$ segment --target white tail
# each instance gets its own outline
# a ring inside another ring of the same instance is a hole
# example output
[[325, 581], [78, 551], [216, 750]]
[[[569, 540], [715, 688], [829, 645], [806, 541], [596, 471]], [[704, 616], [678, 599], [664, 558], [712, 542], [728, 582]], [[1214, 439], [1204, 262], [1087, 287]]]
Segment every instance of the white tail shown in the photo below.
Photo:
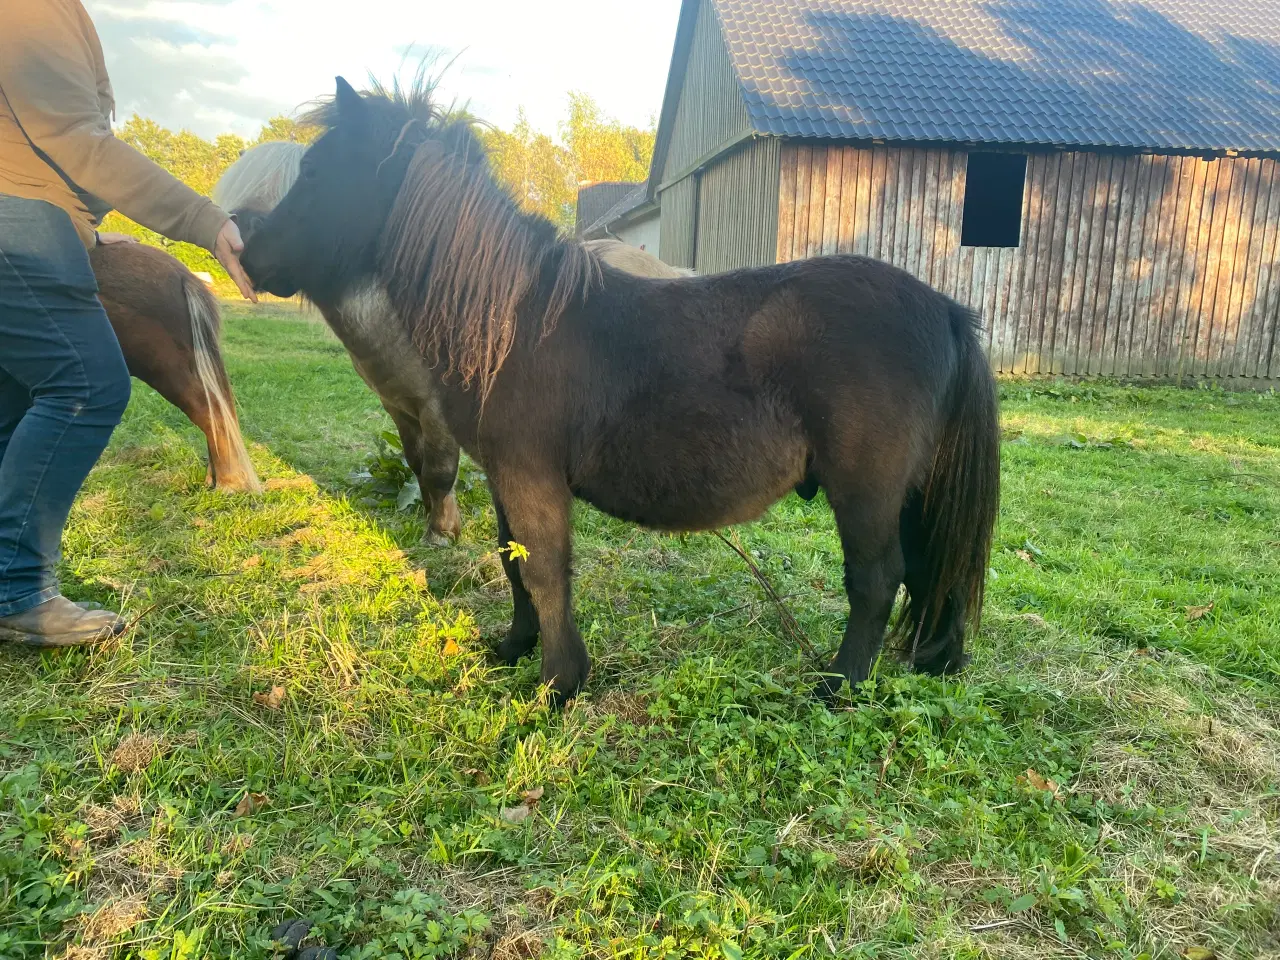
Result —
[[183, 276], [182, 282], [190, 320], [196, 370], [205, 394], [213, 429], [226, 460], [244, 478], [237, 486], [248, 492], [259, 493], [262, 488], [245, 446], [231, 398], [226, 393], [219, 372], [220, 352], [218, 346], [220, 318], [216, 302], [194, 277]]

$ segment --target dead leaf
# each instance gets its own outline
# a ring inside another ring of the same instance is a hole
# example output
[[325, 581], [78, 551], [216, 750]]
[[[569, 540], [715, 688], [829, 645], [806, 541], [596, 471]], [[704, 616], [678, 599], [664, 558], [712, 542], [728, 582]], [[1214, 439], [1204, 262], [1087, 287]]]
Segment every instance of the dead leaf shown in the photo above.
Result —
[[1017, 557], [1030, 565], [1035, 565], [1035, 561], [1031, 553], [1023, 549], [1019, 549], [1014, 552]]
[[1189, 622], [1194, 622], [1203, 618], [1214, 609], [1214, 604], [1210, 603], [1202, 606], [1190, 606], [1186, 607], [1186, 620]]
[[247, 570], [259, 567], [262, 563], [262, 557], [255, 554], [245, 559], [242, 563], [242, 569]]
[[451, 638], [446, 640], [442, 652], [443, 656], [450, 657], [459, 655], [462, 652], [460, 646]]
[[271, 710], [279, 710], [281, 707], [286, 694], [285, 688], [277, 685], [272, 687], [269, 692], [257, 692], [253, 693], [252, 698], [254, 703]]
[[545, 791], [544, 787], [540, 786], [529, 790], [523, 791], [521, 795], [523, 801], [530, 806], [536, 805], [544, 795]]
[[254, 815], [267, 807], [270, 803], [270, 799], [266, 794], [247, 792], [235, 808], [234, 816], [238, 818]]
[[483, 770], [473, 768], [469, 768], [464, 771], [467, 775], [472, 777], [478, 786], [483, 786], [488, 785], [491, 781], [489, 775]]
[[518, 806], [501, 809], [501, 815], [502, 819], [514, 824], [522, 823], [530, 815], [531, 811], [529, 806], [524, 803]]
[[1039, 791], [1052, 793], [1056, 799], [1060, 794], [1060, 787], [1056, 782], [1049, 778], [1044, 777], [1032, 768], [1028, 768], [1025, 775], [1017, 778], [1018, 782]]
[[423, 591], [427, 590], [429, 586], [425, 570], [415, 569], [409, 576], [410, 582], [414, 588]]
[[1182, 951], [1181, 955], [1184, 960], [1216, 960], [1216, 952], [1210, 948], [1198, 946], [1189, 946]]
[[230, 858], [242, 854], [252, 847], [254, 840], [252, 835], [245, 833], [235, 833], [224, 842], [221, 848], [221, 856]]

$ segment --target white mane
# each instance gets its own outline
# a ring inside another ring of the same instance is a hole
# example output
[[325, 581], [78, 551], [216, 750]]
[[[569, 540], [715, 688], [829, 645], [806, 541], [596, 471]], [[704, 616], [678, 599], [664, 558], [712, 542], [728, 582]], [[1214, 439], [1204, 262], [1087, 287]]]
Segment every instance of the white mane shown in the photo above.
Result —
[[307, 148], [304, 144], [282, 141], [262, 143], [245, 151], [235, 163], [226, 170], [213, 189], [213, 200], [221, 209], [231, 212], [238, 210], [254, 210], [264, 213], [273, 209], [283, 198], [298, 178], [301, 159]]

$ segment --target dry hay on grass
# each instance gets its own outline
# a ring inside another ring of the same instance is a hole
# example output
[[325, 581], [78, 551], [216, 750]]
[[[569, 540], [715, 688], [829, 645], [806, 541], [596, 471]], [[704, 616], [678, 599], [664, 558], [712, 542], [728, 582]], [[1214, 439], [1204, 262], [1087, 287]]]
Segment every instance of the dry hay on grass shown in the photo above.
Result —
[[89, 803], [80, 812], [80, 817], [88, 828], [90, 843], [101, 844], [114, 842], [126, 826], [133, 827], [141, 824], [141, 798], [136, 794], [116, 795], [107, 807]]
[[610, 690], [592, 701], [584, 707], [588, 717], [603, 719], [611, 716], [624, 723], [639, 727], [649, 726], [654, 723], [648, 712], [648, 699], [640, 694], [629, 693], [621, 690]]
[[79, 944], [73, 944], [68, 946], [60, 953], [53, 955], [54, 960], [107, 960], [111, 952], [107, 947], [90, 947]]
[[106, 944], [131, 931], [140, 923], [149, 918], [147, 899], [138, 895], [105, 903], [92, 913], [85, 922], [81, 930], [81, 941], [83, 945], [94, 946]]
[[148, 735], [137, 733], [132, 733], [123, 739], [112, 752], [108, 763], [125, 773], [130, 774], [146, 768], [163, 753], [161, 741]]

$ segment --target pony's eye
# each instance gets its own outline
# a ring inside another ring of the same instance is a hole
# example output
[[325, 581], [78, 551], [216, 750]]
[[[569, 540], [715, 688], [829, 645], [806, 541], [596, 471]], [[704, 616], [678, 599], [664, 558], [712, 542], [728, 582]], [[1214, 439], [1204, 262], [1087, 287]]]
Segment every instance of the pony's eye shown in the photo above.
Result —
[[314, 167], [303, 167], [301, 173], [303, 179], [310, 180], [314, 180], [316, 177], [316, 171]]

